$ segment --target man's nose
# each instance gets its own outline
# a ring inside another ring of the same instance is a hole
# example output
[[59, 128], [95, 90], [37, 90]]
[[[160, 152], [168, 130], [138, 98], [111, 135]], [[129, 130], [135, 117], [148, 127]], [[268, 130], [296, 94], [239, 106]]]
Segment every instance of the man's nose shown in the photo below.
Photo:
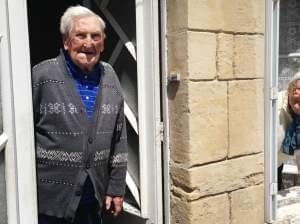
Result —
[[92, 45], [93, 41], [92, 37], [89, 35], [88, 34], [84, 40], [83, 46], [84, 45], [86, 47], [88, 47]]

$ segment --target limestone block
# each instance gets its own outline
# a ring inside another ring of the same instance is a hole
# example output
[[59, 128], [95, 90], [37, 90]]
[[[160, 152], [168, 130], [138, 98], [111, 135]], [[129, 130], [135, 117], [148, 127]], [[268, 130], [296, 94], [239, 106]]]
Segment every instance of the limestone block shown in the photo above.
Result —
[[239, 32], [252, 33], [264, 33], [264, 19], [265, 13], [264, 9], [265, 1], [259, 0], [225, 0], [227, 1], [222, 0], [218, 0], [222, 9], [222, 13], [221, 17], [222, 17], [224, 22], [222, 30], [227, 31]]
[[172, 220], [173, 218], [172, 224], [212, 224], [210, 223], [219, 224], [230, 224], [229, 213], [229, 200], [227, 194], [223, 194], [213, 197], [211, 197], [196, 201], [190, 202], [183, 201], [177, 198], [172, 198]]
[[182, 32], [172, 35], [168, 35], [168, 68], [169, 72], [176, 72], [181, 74], [181, 79], [183, 79], [187, 78], [188, 66], [188, 50], [187, 34], [186, 32]]
[[245, 0], [200, 0], [188, 0], [188, 28], [192, 29], [209, 30], [217, 30], [235, 32], [258, 33], [264, 33], [264, 1], [258, 0], [251, 0], [253, 1]]
[[242, 80], [229, 82], [228, 98], [229, 100], [229, 157], [237, 156], [254, 153], [261, 152], [263, 151], [264, 122], [263, 117], [264, 106], [263, 103], [264, 98], [263, 95], [263, 80], [258, 79], [256, 80]]
[[189, 78], [198, 80], [201, 79], [214, 79], [216, 75], [216, 34], [212, 33], [202, 32], [187, 32], [188, 36], [188, 66]]
[[217, 71], [218, 79], [232, 79], [233, 77], [233, 60], [234, 50], [233, 52], [234, 46], [234, 36], [231, 34], [226, 34], [222, 33], [217, 35]]
[[166, 3], [167, 9], [167, 27], [168, 33], [173, 32], [179, 32], [187, 28], [187, 21], [188, 19], [187, 14], [188, 16], [187, 9], [187, 4], [188, 0], [167, 0], [167, 5]]
[[222, 9], [220, 6], [220, 0], [189, 0], [188, 3], [188, 28], [194, 29], [207, 30], [220, 30], [222, 27], [223, 21], [222, 14], [223, 16]]
[[211, 81], [213, 82], [189, 82], [189, 100], [188, 102], [190, 111], [189, 116], [189, 130], [190, 140], [189, 144], [190, 152], [190, 156], [189, 165], [192, 165], [206, 163], [221, 160], [226, 158], [228, 151], [228, 134], [227, 91], [227, 82]]
[[177, 72], [181, 74], [181, 79], [193, 79], [197, 80], [204, 79], [214, 79], [216, 75], [216, 34], [204, 32], [198, 32], [188, 31], [174, 34], [168, 36], [168, 50], [169, 72]]
[[190, 168], [191, 169], [175, 164], [171, 164], [170, 168], [171, 172], [171, 177], [173, 181], [173, 192], [186, 200], [193, 200], [205, 196], [218, 194], [223, 192], [227, 192], [256, 185], [263, 183], [263, 153], [241, 157], [234, 159], [224, 161], [203, 166]]
[[190, 208], [189, 204], [186, 202], [177, 197], [171, 195], [171, 199], [170, 197], [171, 203], [171, 224], [190, 224], [191, 209]]
[[175, 162], [184, 162], [189, 160], [189, 145], [188, 147], [189, 141], [189, 114], [188, 112], [189, 110], [187, 102], [188, 102], [188, 86], [189, 80], [182, 80], [179, 85], [168, 85], [168, 92], [170, 112], [169, 116], [170, 120], [170, 151], [171, 159]]
[[237, 78], [252, 78], [263, 77], [264, 71], [263, 73], [264, 65], [264, 39], [262, 35], [236, 35], [234, 43], [234, 76]]
[[[174, 162], [183, 163], [187, 163], [190, 159], [189, 139], [188, 130], [189, 126], [188, 122], [189, 116], [185, 113], [181, 115], [179, 119], [173, 119], [171, 120], [172, 124], [171, 123], [170, 138], [171, 142], [170, 147], [170, 152], [171, 158]], [[177, 114], [176, 117], [178, 117]]]
[[264, 223], [264, 190], [263, 185], [259, 185], [259, 186], [252, 187], [232, 192], [230, 195], [231, 201], [231, 224], [259, 224]]
[[219, 224], [228, 224], [230, 223], [229, 216], [230, 215], [229, 208], [229, 203], [228, 196], [227, 194], [223, 194], [218, 196], [206, 198], [198, 201], [192, 202], [191, 203], [191, 224], [212, 224], [210, 223]]

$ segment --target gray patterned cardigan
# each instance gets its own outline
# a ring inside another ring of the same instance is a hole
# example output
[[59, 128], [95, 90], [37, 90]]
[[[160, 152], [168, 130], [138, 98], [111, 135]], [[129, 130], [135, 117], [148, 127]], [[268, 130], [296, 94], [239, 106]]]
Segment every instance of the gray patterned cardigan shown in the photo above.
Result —
[[66, 219], [72, 221], [79, 203], [83, 185], [89, 174], [95, 190], [95, 196], [100, 206], [100, 212], [105, 195], [120, 196], [125, 194], [125, 180], [128, 154], [127, 149], [126, 128], [124, 114], [124, 102], [118, 78], [110, 65], [100, 61], [101, 73], [100, 88], [96, 99], [95, 110], [91, 123], [87, 118], [85, 107], [77, 90], [73, 79], [66, 66], [64, 56], [62, 53], [56, 58], [44, 61], [34, 67], [32, 76], [36, 150], [39, 213]]

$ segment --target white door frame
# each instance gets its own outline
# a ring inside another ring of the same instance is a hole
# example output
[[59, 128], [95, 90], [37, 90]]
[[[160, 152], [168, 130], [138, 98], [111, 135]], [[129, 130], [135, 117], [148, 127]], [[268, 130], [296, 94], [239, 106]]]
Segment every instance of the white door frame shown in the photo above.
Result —
[[264, 182], [265, 190], [265, 223], [271, 223], [276, 220], [276, 214], [277, 204], [276, 200], [277, 190], [277, 103], [278, 81], [278, 68], [279, 34], [279, 8], [280, 0], [266, 0], [265, 9], [265, 59], [265, 77], [264, 83], [265, 109], [264, 118], [265, 122], [264, 127], [264, 140], [265, 144], [264, 149], [265, 160], [264, 158], [265, 170]]
[[8, 224], [37, 224], [37, 205], [36, 184], [35, 161], [33, 118], [32, 106], [31, 83], [31, 70], [30, 62], [26, 0], [0, 0], [0, 32], [3, 36], [0, 44], [0, 63], [1, 85], [1, 95], [3, 115], [3, 132], [7, 135], [8, 139], [5, 149], [5, 163], [6, 181]]
[[161, 73], [162, 95], [162, 113], [164, 125], [163, 126], [163, 177], [164, 183], [163, 181], [164, 203], [164, 224], [171, 224], [170, 216], [171, 218], [170, 197], [170, 166], [169, 168], [170, 160], [170, 154], [169, 121], [169, 114], [168, 91], [168, 65], [167, 54], [168, 50], [167, 33], [167, 4], [166, 0], [160, 0], [160, 11], [161, 27], [160, 32], [161, 32], [160, 36], [161, 46]]
[[141, 216], [149, 219], [148, 223], [162, 224], [163, 222], [162, 165], [162, 153], [160, 129], [161, 125], [160, 108], [160, 61], [159, 57], [160, 53], [159, 46], [159, 0], [136, 0], [136, 22], [137, 44], [137, 63], [138, 85], [138, 102], [139, 108], [138, 113], [139, 117], [140, 165], [140, 178], [141, 210]]

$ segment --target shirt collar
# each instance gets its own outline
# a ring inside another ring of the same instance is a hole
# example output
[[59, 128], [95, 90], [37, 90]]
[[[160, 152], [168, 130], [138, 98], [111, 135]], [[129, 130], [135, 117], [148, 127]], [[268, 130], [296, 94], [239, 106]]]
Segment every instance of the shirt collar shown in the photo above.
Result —
[[85, 80], [87, 81], [91, 81], [97, 83], [99, 83], [100, 77], [100, 67], [98, 62], [95, 67], [95, 68], [92, 72], [88, 73], [86, 73], [80, 70], [80, 68], [73, 62], [68, 53], [69, 52], [64, 51], [64, 54], [67, 66], [74, 79], [81, 81]]

